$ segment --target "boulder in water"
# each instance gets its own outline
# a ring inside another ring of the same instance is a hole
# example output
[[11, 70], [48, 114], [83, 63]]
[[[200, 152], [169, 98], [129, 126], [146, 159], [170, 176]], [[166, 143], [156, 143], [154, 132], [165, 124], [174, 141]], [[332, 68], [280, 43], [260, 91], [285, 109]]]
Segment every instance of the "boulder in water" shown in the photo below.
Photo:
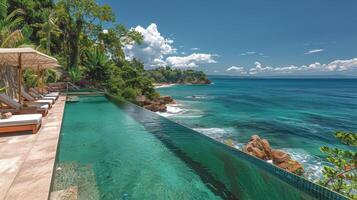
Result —
[[257, 135], [252, 135], [248, 143], [244, 146], [243, 151], [251, 155], [266, 161], [271, 160], [273, 164], [283, 169], [298, 175], [302, 175], [304, 171], [303, 167], [300, 163], [295, 160], [294, 161], [288, 153], [281, 150], [273, 149], [271, 148], [269, 143], [267, 139], [262, 139]]

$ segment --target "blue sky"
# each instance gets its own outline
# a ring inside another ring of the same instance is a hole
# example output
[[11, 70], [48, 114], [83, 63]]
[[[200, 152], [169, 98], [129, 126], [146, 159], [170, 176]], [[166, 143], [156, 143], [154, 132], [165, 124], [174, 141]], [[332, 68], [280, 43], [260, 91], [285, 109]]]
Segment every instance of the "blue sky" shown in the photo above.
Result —
[[99, 0], [100, 5], [106, 3], [111, 5], [117, 17], [117, 22], [124, 24], [128, 28], [132, 27], [143, 33], [146, 40], [142, 46], [129, 46], [126, 50], [128, 58], [137, 57], [144, 61], [147, 67], [151, 67], [168, 64], [177, 67], [191, 67], [197, 69], [204, 70], [209, 74], [258, 75], [303, 74], [350, 74], [357, 75], [357, 16], [356, 12], [357, 0], [301, 0], [297, 1], [281, 0], [185, 0], [153, 0], [149, 1], [129, 0]]

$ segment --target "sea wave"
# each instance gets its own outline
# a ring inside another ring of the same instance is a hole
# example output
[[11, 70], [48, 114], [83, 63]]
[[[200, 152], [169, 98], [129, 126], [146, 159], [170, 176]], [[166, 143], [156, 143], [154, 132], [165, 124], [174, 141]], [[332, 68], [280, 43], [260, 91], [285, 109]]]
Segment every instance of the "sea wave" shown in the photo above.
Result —
[[195, 99], [199, 100], [204, 99], [212, 99], [215, 97], [204, 95], [190, 95], [192, 96], [187, 96], [184, 98], [189, 99]]
[[297, 161], [303, 165], [305, 173], [304, 174], [307, 179], [311, 181], [316, 181], [322, 178], [323, 176], [322, 169], [323, 171], [323, 166], [328, 165], [328, 163], [320, 158], [316, 156], [310, 154], [306, 151], [303, 149], [284, 148], [281, 150], [283, 150], [289, 153], [293, 159]]
[[175, 86], [177, 84], [163, 84], [161, 85], [155, 85], [154, 87], [155, 89], [164, 88]]
[[165, 112], [158, 112], [156, 113], [164, 117], [169, 117], [184, 113], [186, 110], [179, 107], [181, 105], [179, 104], [170, 104], [166, 105], [167, 107], [167, 111]]
[[203, 134], [214, 139], [218, 139], [232, 135], [232, 131], [228, 129], [222, 128], [193, 128], [194, 130]]

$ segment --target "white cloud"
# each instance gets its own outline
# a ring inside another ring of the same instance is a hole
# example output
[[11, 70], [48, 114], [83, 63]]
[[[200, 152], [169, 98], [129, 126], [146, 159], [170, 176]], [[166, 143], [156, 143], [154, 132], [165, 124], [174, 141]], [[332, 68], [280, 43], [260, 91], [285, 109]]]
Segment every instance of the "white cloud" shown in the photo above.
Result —
[[247, 73], [251, 75], [262, 74], [271, 74], [275, 75], [284, 74], [312, 74], [335, 73], [342, 73], [342, 72], [346, 73], [351, 72], [355, 70], [357, 71], [357, 58], [352, 58], [354, 59], [340, 60], [336, 60], [326, 64], [322, 64], [318, 62], [307, 65], [296, 66], [294, 65], [279, 67], [263, 66], [260, 62], [256, 61], [255, 66], [247, 70]]
[[314, 50], [310, 50], [304, 53], [305, 55], [306, 53], [306, 55], [315, 53], [322, 52], [325, 50], [323, 49], [312, 49]]
[[[146, 28], [139, 26], [133, 29], [139, 32], [143, 35], [143, 41], [140, 45], [132, 43], [125, 46], [124, 48], [126, 59], [130, 60], [135, 58], [143, 62], [145, 67], [157, 67], [164, 66], [168, 65], [174, 67], [197, 67], [202, 64], [216, 63], [214, 54], [196, 53], [187, 56], [172, 56], [178, 54], [177, 49], [173, 45], [173, 40], [166, 38], [159, 32], [156, 24], [152, 23]], [[190, 48], [193, 50], [200, 50], [197, 48]], [[185, 52], [181, 52], [180, 54], [185, 55]]]
[[200, 49], [195, 47], [194, 48], [190, 48], [191, 50], [196, 51]]
[[197, 67], [201, 64], [217, 63], [216, 62], [215, 58], [214, 60], [215, 55], [209, 54], [197, 53], [193, 53], [193, 54], [186, 56], [178, 57], [180, 56], [171, 56], [166, 59], [166, 63], [170, 66], [177, 68], [193, 67]]
[[226, 71], [229, 72], [233, 71], [234, 72], [242, 74], [247, 74], [247, 73], [243, 67], [235, 66], [233, 66], [228, 68], [227, 67]]
[[131, 59], [136, 58], [143, 62], [146, 65], [151, 67], [156, 66], [161, 66], [165, 64], [164, 57], [166, 55], [176, 53], [176, 49], [172, 45], [173, 41], [169, 39], [164, 38], [160, 33], [157, 28], [156, 24], [153, 23], [146, 28], [146, 29], [140, 26], [138, 26], [134, 29], [139, 32], [143, 35], [143, 41], [141, 45], [133, 44], [126, 45], [124, 48], [125, 54], [127, 59]]

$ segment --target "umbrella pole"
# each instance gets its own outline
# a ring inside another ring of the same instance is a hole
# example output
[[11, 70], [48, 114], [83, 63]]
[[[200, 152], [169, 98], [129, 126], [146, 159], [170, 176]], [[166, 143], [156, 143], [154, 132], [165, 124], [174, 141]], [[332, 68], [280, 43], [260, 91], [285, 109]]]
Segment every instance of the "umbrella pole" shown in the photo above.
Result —
[[18, 58], [18, 62], [19, 66], [18, 67], [18, 76], [19, 74], [18, 81], [18, 90], [19, 100], [18, 98], [20, 105], [22, 101], [21, 95], [21, 91], [22, 89], [21, 87], [22, 83], [21, 79], [22, 81], [22, 54], [20, 53]]

